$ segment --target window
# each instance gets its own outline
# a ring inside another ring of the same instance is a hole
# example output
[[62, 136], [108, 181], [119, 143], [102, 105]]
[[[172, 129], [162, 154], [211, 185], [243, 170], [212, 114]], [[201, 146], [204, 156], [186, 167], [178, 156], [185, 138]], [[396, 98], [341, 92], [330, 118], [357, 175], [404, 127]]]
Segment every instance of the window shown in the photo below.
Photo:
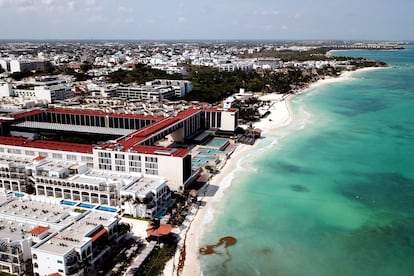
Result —
[[98, 156], [100, 157], [104, 157], [109, 158], [111, 157], [111, 153], [109, 152], [99, 152]]
[[17, 149], [10, 149], [9, 147], [8, 152], [8, 153], [17, 154], [21, 154], [21, 150]]
[[145, 157], [145, 161], [148, 162], [157, 162], [157, 157]]
[[112, 170], [112, 166], [107, 164], [99, 164], [99, 169], [108, 170]]
[[116, 153], [115, 156], [116, 159], [124, 159], [125, 158], [124, 154], [120, 154]]
[[58, 159], [62, 159], [62, 154], [54, 153], [53, 152], [52, 157]]
[[118, 165], [125, 165], [125, 161], [123, 160], [115, 160], [115, 164]]
[[150, 157], [146, 156], [145, 159], [145, 172], [146, 174], [157, 175], [158, 173], [158, 166], [157, 161], [158, 163], [157, 157]]
[[67, 155], [67, 160], [77, 160], [77, 159], [76, 155]]
[[58, 269], [58, 273], [59, 272], [63, 273], [64, 271], [62, 269]]
[[130, 155], [129, 159], [132, 160], [141, 161], [141, 156], [139, 155]]
[[88, 162], [92, 162], [93, 160], [93, 158], [88, 156], [81, 156], [81, 161]]
[[61, 260], [57, 260], [57, 263], [62, 264], [64, 262]]

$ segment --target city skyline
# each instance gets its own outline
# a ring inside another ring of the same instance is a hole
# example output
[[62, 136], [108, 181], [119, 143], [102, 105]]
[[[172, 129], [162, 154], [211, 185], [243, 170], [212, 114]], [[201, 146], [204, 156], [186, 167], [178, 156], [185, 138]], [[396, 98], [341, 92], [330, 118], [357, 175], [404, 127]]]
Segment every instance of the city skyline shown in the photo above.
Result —
[[148, 2], [127, 0], [117, 1], [106, 1], [88, 0], [84, 1], [42, 0], [0, 0], [0, 23], [3, 27], [0, 39], [78, 39], [177, 40], [229, 39], [244, 40], [334, 40], [338, 39], [349, 40], [414, 40], [410, 28], [414, 21], [410, 13], [414, 7], [414, 1], [400, 0], [392, 2], [382, 1], [322, 1], [311, 1], [299, 0], [286, 2], [265, 0], [256, 2], [230, 0], [221, 2], [214, 0], [207, 3], [196, 1], [152, 1]]

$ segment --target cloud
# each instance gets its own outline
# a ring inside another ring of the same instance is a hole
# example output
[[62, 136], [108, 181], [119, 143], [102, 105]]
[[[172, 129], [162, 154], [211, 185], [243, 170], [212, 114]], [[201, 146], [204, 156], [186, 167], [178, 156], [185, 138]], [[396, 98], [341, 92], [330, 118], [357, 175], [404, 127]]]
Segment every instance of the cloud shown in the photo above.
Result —
[[182, 16], [180, 16], [179, 18], [178, 16], [177, 23], [179, 24], [183, 24], [186, 20], [186, 18]]
[[0, 0], [0, 7], [5, 8], [16, 8], [18, 12], [23, 12], [33, 10], [37, 9], [36, 8], [33, 1], [31, 0]]
[[68, 1], [67, 4], [67, 8], [72, 11], [75, 10], [75, 2], [73, 1]]
[[252, 13], [255, 15], [262, 16], [274, 16], [279, 15], [279, 11], [275, 10], [267, 11], [269, 10], [256, 10]]
[[44, 5], [48, 6], [52, 6], [54, 4], [54, 0], [41, 0], [41, 3]]
[[85, 3], [86, 5], [90, 6], [94, 6], [98, 3], [97, 2], [96, 0], [86, 0]]
[[286, 25], [282, 25], [281, 28], [284, 32], [285, 31], [289, 29], [288, 28]]
[[123, 6], [119, 6], [121, 7], [118, 7], [118, 12], [121, 13], [131, 13], [131, 9], [127, 8]]
[[103, 23], [107, 21], [107, 19], [99, 15], [94, 15], [96, 16], [91, 16], [88, 20], [88, 22], [93, 23]]
[[296, 14], [292, 17], [295, 19], [299, 19], [303, 16], [302, 15], [300, 12], [296, 12], [298, 13], [294, 13]]

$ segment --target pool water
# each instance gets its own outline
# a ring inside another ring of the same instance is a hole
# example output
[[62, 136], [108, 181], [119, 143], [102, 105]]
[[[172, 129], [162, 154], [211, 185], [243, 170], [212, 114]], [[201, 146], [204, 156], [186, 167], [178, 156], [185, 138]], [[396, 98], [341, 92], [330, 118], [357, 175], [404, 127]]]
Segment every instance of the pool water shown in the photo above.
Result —
[[215, 138], [213, 139], [206, 144], [209, 146], [220, 148], [224, 146], [228, 143], [228, 140], [226, 139]]
[[192, 164], [193, 167], [198, 166], [205, 164], [209, 161], [212, 161], [216, 159], [214, 158], [209, 158], [199, 157], [198, 155], [193, 159]]
[[101, 211], [112, 212], [117, 212], [117, 209], [112, 207], [104, 206], [100, 205], [102, 206], [98, 206], [96, 209]]
[[76, 206], [79, 207], [90, 209], [93, 209], [96, 205], [84, 203], [80, 203], [80, 204]]
[[66, 205], [73, 206], [77, 204], [76, 202], [65, 200], [61, 200], [60, 203]]

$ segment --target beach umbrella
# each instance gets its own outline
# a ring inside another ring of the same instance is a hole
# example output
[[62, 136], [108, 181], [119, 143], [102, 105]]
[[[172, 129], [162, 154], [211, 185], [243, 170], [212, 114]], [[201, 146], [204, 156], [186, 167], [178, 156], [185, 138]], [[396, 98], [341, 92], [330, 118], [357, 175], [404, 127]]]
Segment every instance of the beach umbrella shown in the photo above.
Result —
[[159, 237], [167, 235], [171, 232], [172, 228], [173, 227], [169, 224], [160, 224], [159, 227], [156, 228], [152, 226], [147, 229], [146, 231], [149, 236]]

